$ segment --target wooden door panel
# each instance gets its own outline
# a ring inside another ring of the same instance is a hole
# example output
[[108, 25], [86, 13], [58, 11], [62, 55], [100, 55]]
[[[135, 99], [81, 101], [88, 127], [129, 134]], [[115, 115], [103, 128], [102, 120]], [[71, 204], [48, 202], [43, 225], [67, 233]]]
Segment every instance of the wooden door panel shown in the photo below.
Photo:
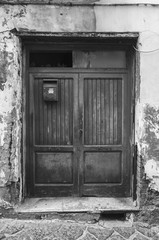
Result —
[[99, 184], [85, 184], [82, 191], [82, 196], [93, 197], [115, 197], [119, 198], [130, 197], [130, 189], [127, 188], [127, 183], [125, 183], [121, 185], [121, 184], [102, 184], [99, 188]]
[[62, 183], [60, 184], [67, 183], [72, 183], [73, 185], [73, 164], [72, 153], [60, 153], [56, 152], [52, 153], [45, 152], [45, 153], [38, 152], [35, 156], [35, 184], [42, 183], [48, 184], [57, 183]]
[[97, 183], [95, 184], [104, 183], [121, 183], [122, 176], [121, 175], [121, 152], [85, 152], [84, 157], [84, 162], [85, 166], [84, 167], [85, 171], [84, 178], [84, 183]]
[[130, 160], [129, 130], [130, 125], [129, 122], [131, 110], [128, 91], [128, 78], [123, 74], [112, 74], [88, 73], [86, 74], [81, 74], [79, 83], [82, 101], [80, 101], [80, 108], [83, 119], [83, 137], [81, 140], [81, 151], [80, 166], [81, 196], [130, 196], [130, 178], [129, 174]]
[[[30, 88], [29, 95], [30, 105], [29, 109], [30, 115], [28, 123], [30, 128], [30, 182], [30, 194], [36, 196], [67, 196], [74, 195], [78, 187], [78, 174], [77, 161], [78, 155], [76, 152], [78, 138], [73, 128], [78, 128], [77, 124], [78, 114], [78, 96], [76, 96], [78, 87], [78, 74], [70, 74], [36, 73], [34, 74], [30, 74], [30, 79], [29, 84]], [[58, 101], [45, 101], [43, 94], [43, 85], [47, 79], [49, 84], [56, 80], [57, 86]]]
[[34, 109], [35, 113], [35, 144], [40, 145], [73, 145], [73, 79], [62, 78], [58, 79], [58, 101], [52, 102], [48, 102], [43, 100], [43, 78], [35, 78], [34, 83], [34, 99], [35, 105]]
[[98, 145], [117, 144], [121, 144], [122, 134], [121, 130], [122, 128], [122, 79], [96, 78], [92, 78], [94, 79], [85, 78], [84, 83], [84, 142], [85, 145]]

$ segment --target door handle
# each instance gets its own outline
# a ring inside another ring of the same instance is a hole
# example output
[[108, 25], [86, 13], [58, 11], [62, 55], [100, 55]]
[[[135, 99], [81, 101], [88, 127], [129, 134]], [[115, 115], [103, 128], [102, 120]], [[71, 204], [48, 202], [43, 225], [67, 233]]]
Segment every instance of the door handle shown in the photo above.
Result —
[[79, 132], [81, 136], [83, 133], [83, 129], [80, 129]]

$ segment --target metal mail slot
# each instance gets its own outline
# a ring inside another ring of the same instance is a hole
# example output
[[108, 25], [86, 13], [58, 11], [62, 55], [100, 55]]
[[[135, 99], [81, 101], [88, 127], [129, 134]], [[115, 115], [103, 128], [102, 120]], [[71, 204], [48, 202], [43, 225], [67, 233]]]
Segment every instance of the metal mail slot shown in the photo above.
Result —
[[54, 81], [44, 81], [43, 84], [43, 97], [44, 101], [58, 101], [58, 81], [56, 80], [52, 80]]

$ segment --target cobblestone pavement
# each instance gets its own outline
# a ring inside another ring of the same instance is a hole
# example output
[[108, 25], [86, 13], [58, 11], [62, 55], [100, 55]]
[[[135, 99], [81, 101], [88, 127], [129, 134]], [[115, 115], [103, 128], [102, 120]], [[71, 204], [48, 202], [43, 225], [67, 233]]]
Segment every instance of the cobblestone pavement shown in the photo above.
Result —
[[108, 228], [107, 223], [103, 224], [98, 223], [92, 224], [82, 222], [55, 220], [26, 220], [4, 219], [0, 219], [0, 239], [15, 240], [123, 240], [127, 239], [132, 240], [149, 240], [147, 239], [158, 240], [159, 238], [159, 226], [151, 226], [151, 228], [148, 224], [142, 223], [136, 223], [131, 226], [133, 227], [124, 227], [116, 225]]

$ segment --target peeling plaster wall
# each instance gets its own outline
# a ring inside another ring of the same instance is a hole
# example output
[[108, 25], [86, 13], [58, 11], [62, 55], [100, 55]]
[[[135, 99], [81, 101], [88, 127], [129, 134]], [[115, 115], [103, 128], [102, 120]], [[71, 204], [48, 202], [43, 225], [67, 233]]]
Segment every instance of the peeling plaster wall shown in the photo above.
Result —
[[[135, 135], [135, 141], [138, 146], [139, 163], [146, 169], [142, 176], [144, 180], [149, 179], [149, 188], [155, 191], [159, 191], [159, 183], [158, 179], [159, 171], [159, 78], [159, 50], [159, 20], [159, 6], [154, 0], [151, 6], [151, 1], [131, 1], [131, 5], [121, 5], [126, 2], [121, 0], [117, 3], [113, 2], [115, 5], [104, 4], [104, 1], [96, 1], [102, 5], [90, 5], [93, 1], [88, 1], [87, 6], [37, 5], [30, 4], [26, 5], [10, 5], [8, 4], [0, 5], [0, 149], [1, 153], [0, 168], [0, 188], [6, 187], [13, 183], [18, 184], [20, 178], [21, 166], [21, 130], [22, 126], [21, 115], [22, 99], [21, 95], [22, 91], [22, 77], [21, 44], [20, 40], [8, 31], [14, 28], [21, 30], [47, 32], [120, 32], [124, 33], [131, 32], [139, 32], [138, 48], [140, 59], [140, 68], [139, 77], [136, 83], [136, 112]], [[142, 181], [139, 181], [139, 188], [142, 187]], [[141, 6], [135, 4], [143, 2]]]
[[[22, 83], [20, 73], [20, 64], [21, 60], [20, 45], [19, 40], [9, 32], [1, 32], [0, 35], [0, 197], [4, 198], [5, 200], [10, 201], [11, 196], [9, 195], [10, 190], [10, 186], [14, 183], [18, 184], [20, 174], [20, 170], [21, 152], [20, 154], [21, 146], [21, 91], [21, 87]], [[7, 187], [4, 189], [3, 187]]]

